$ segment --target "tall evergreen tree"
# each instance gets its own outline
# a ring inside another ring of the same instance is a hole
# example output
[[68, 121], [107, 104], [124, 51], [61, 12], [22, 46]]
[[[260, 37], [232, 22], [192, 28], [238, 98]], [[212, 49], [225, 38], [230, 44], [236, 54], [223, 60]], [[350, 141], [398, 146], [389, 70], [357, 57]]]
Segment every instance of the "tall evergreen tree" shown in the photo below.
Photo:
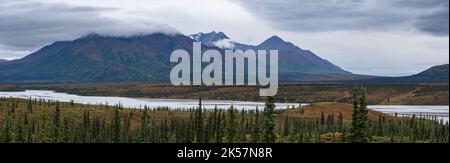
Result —
[[55, 141], [57, 141], [58, 137], [60, 133], [60, 121], [61, 117], [60, 112], [60, 106], [59, 102], [56, 102], [56, 103], [53, 114], [52, 119], [53, 117], [52, 128], [52, 136], [55, 140], [56, 139]]
[[195, 139], [195, 132], [194, 130], [195, 122], [193, 113], [191, 112], [188, 123], [186, 131], [186, 143], [193, 143]]
[[367, 143], [369, 140], [369, 126], [368, 117], [367, 113], [368, 113], [366, 100], [365, 95], [366, 97], [366, 91], [363, 87], [353, 91], [353, 102], [354, 108], [352, 116], [352, 124], [350, 132], [350, 141], [354, 143]]
[[199, 102], [199, 106], [197, 110], [196, 109], [195, 122], [195, 134], [196, 142], [200, 143], [204, 143], [205, 142], [204, 137], [204, 119], [202, 107], [202, 102], [200, 97]]
[[206, 121], [207, 121], [206, 125], [204, 129], [204, 143], [209, 143], [211, 140], [211, 138], [214, 138], [214, 119], [216, 119], [212, 116], [209, 116]]
[[235, 143], [237, 138], [236, 136], [237, 132], [237, 124], [236, 120], [235, 109], [233, 105], [228, 109], [228, 117], [226, 123], [226, 134], [225, 136], [227, 143]]
[[383, 134], [383, 118], [381, 114], [380, 113], [378, 118], [377, 125], [377, 130], [376, 128], [377, 133], [376, 134], [380, 136], [384, 135]]
[[284, 128], [283, 131], [283, 136], [285, 136], [285, 137], [289, 135], [290, 131], [289, 116], [286, 115], [283, 127]]
[[32, 102], [31, 98], [30, 98], [27, 103], [27, 109], [28, 113], [33, 113]]
[[341, 133], [343, 133], [344, 127], [344, 120], [342, 112], [340, 112], [339, 115], [337, 124], [338, 126], [338, 131]]
[[214, 139], [211, 139], [215, 141], [217, 139], [215, 139], [218, 133], [218, 128], [219, 118], [219, 114], [218, 116], [219, 112], [217, 106], [215, 106], [214, 110], [213, 115], [212, 115], [214, 119], [213, 120], [213, 129], [212, 138]]
[[147, 143], [149, 141], [148, 139], [149, 135], [148, 137], [149, 132], [148, 129], [149, 131], [149, 126], [150, 116], [149, 116], [147, 107], [145, 107], [141, 117], [141, 128], [140, 135], [141, 133], [140, 137], [142, 142]]
[[11, 132], [11, 116], [10, 118], [9, 113], [6, 113], [6, 116], [5, 116], [1, 132], [1, 142], [4, 143], [10, 143], [12, 141]]
[[245, 143], [246, 141], [246, 130], [245, 126], [246, 128], [245, 123], [245, 110], [243, 109], [241, 110], [240, 121], [240, 131], [239, 138], [241, 143]]
[[322, 134], [324, 132], [325, 124], [325, 117], [323, 112], [321, 112], [320, 124], [319, 129], [320, 134]]
[[264, 113], [263, 131], [262, 140], [265, 143], [275, 143], [276, 140], [275, 129], [274, 114], [273, 116], [275, 109], [275, 98], [273, 97], [267, 97], [266, 99]]
[[216, 141], [214, 142], [218, 143], [222, 143], [223, 135], [224, 137], [223, 132], [223, 127], [222, 127], [224, 122], [224, 118], [223, 118], [224, 116], [222, 112], [219, 112], [217, 117], [216, 128]]
[[42, 115], [39, 121], [39, 126], [37, 136], [38, 142], [43, 143], [50, 143], [52, 142], [51, 138], [51, 134], [50, 132], [51, 130], [49, 126], [49, 122], [46, 116], [44, 115]]
[[119, 108], [115, 108], [113, 117], [112, 130], [113, 134], [112, 132], [112, 141], [115, 143], [119, 143], [121, 139], [121, 120], [120, 115]]
[[26, 139], [25, 135], [26, 137], [25, 133], [26, 131], [25, 126], [26, 128], [26, 123], [24, 122], [25, 120], [25, 116], [21, 116], [23, 117], [20, 117], [17, 123], [16, 136], [16, 142], [19, 143], [24, 143], [26, 142], [25, 137]]
[[252, 129], [252, 134], [251, 139], [252, 137], [252, 143], [259, 143], [261, 138], [260, 129], [261, 127], [260, 118], [261, 120], [260, 116], [260, 112], [258, 108], [256, 108], [255, 112], [255, 116]]

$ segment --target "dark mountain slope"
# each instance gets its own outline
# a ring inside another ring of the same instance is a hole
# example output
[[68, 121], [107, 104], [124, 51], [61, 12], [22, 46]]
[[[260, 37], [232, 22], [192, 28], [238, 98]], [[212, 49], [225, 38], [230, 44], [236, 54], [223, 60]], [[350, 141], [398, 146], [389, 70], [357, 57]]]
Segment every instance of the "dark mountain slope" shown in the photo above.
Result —
[[172, 66], [169, 61], [171, 52], [177, 49], [183, 49], [191, 52], [193, 40], [183, 35], [169, 35], [158, 33], [151, 35], [128, 37], [106, 37], [95, 34], [92, 34], [70, 42], [56, 42], [22, 59], [12, 61], [0, 66], [0, 81], [5, 82], [106, 82], [141, 81], [168, 81], [169, 72]]
[[[257, 50], [279, 50], [279, 70], [280, 74], [285, 74], [284, 77], [288, 74], [294, 75], [297, 74], [303, 74], [301, 75], [295, 75], [298, 77], [304, 76], [304, 74], [319, 75], [344, 75], [353, 76], [350, 72], [346, 71], [339, 67], [326, 60], [321, 58], [312, 52], [308, 50], [304, 50], [289, 42], [284, 41], [284, 40], [277, 36], [273, 36], [262, 43], [256, 46], [239, 43], [235, 42], [231, 42], [234, 46], [234, 50], [241, 50], [245, 51], [250, 49]], [[230, 39], [222, 32], [213, 32], [209, 33], [202, 33], [191, 35], [190, 36], [206, 45], [211, 45], [215, 42], [226, 39]], [[211, 40], [215, 40], [212, 43]]]

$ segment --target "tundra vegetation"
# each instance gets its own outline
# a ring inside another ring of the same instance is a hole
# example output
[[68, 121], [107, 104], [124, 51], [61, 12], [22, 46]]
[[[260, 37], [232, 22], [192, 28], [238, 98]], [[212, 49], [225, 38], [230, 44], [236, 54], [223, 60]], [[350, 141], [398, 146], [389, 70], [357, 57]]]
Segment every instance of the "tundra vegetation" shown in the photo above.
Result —
[[[225, 100], [264, 101], [265, 99], [259, 95], [259, 88], [256, 86], [212, 86], [208, 87], [200, 86], [181, 86], [175, 87], [169, 84], [122, 83], [86, 83], [82, 84], [0, 84], [0, 91], [48, 90], [73, 94], [89, 96], [115, 96], [128, 97], [151, 98], [176, 99], [197, 99], [201, 98], [205, 100]], [[448, 83], [441, 84], [363, 84], [367, 91], [366, 101], [371, 105], [375, 104], [414, 105], [449, 105], [449, 91]], [[360, 86], [355, 84], [293, 84], [281, 83], [278, 89], [277, 102], [313, 103], [316, 102], [335, 102], [352, 104], [352, 94], [353, 88]]]

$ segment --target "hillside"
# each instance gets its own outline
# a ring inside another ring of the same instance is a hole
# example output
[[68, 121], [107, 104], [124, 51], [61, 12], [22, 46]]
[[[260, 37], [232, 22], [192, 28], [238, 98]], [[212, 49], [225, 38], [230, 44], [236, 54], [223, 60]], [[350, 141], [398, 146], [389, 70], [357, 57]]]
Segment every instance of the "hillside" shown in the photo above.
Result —
[[[320, 118], [322, 113], [326, 116], [330, 115], [339, 116], [339, 114], [342, 114], [344, 121], [345, 122], [350, 123], [352, 120], [353, 105], [348, 104], [329, 102], [323, 102], [321, 103], [314, 103], [308, 106], [306, 106], [301, 110], [293, 109], [295, 110], [287, 110], [283, 112], [283, 116], [284, 115], [291, 117], [294, 117], [299, 118], [297, 117], [310, 118]], [[368, 116], [369, 120], [373, 120], [374, 121], [378, 120], [379, 116], [383, 116], [389, 120], [398, 120], [401, 118], [396, 118], [383, 113], [372, 110], [368, 110]]]
[[183, 35], [168, 35], [159, 33], [154, 34], [129, 37], [107, 37], [94, 34], [88, 35], [73, 41], [57, 42], [43, 48], [36, 52], [21, 59], [9, 62], [0, 66], [0, 82], [112, 82], [135, 81], [148, 82], [169, 81], [169, 77], [170, 71], [174, 64], [169, 62], [171, 52], [178, 49], [183, 49], [188, 51], [192, 51], [192, 45], [194, 41], [188, 37]]
[[435, 66], [416, 75], [414, 75], [410, 78], [423, 78], [438, 79], [440, 78], [444, 80], [446, 79], [448, 82], [449, 74], [449, 64], [444, 64], [446, 65]]
[[368, 79], [361, 80], [347, 81], [346, 82], [370, 83], [448, 83], [449, 81], [449, 64], [444, 64], [446, 65], [441, 65], [432, 67], [426, 70], [414, 75], [401, 77], [380, 77]]

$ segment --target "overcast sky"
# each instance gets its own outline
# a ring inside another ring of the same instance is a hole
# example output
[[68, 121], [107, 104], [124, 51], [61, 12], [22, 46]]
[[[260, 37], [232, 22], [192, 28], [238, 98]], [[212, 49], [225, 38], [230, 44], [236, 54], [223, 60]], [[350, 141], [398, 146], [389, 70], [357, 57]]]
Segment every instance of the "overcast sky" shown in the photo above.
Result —
[[55, 41], [75, 39], [83, 35], [94, 32], [109, 35], [128, 35], [158, 32], [191, 34], [199, 32], [222, 31], [235, 41], [250, 44], [258, 44], [273, 35], [277, 35], [285, 40], [293, 43], [304, 49], [307, 49], [349, 71], [364, 74], [392, 76], [413, 74], [432, 66], [449, 63], [449, 0], [443, 0], [153, 0], [149, 1], [137, 0], [26, 0], [0, 0], [0, 59], [14, 59], [23, 57]]

